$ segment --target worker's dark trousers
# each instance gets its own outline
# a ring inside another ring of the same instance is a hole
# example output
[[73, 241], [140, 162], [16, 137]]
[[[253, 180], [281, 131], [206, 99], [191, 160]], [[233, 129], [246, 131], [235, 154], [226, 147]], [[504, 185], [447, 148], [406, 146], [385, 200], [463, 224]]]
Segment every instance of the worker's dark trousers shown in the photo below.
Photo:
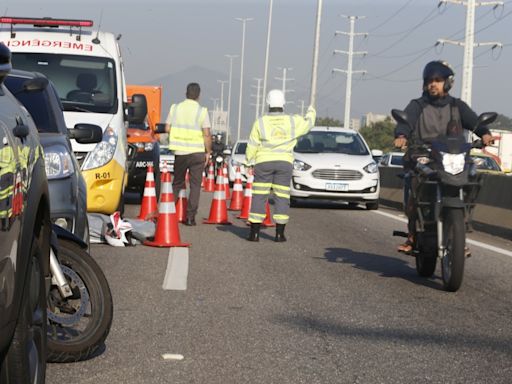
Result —
[[266, 214], [266, 205], [272, 188], [275, 203], [274, 207], [273, 220], [279, 224], [285, 224], [289, 221], [290, 185], [293, 167], [292, 164], [286, 161], [270, 161], [257, 164], [255, 166], [254, 182], [252, 186], [252, 195], [251, 208], [249, 216], [249, 221], [253, 223], [260, 223], [264, 221]]
[[183, 155], [176, 155], [175, 157], [174, 170], [173, 191], [176, 200], [181, 189], [186, 189], [185, 178], [187, 170], [189, 171], [190, 192], [187, 205], [187, 219], [194, 219], [197, 213], [201, 188], [202, 174], [205, 163], [205, 153], [193, 153], [195, 154]]

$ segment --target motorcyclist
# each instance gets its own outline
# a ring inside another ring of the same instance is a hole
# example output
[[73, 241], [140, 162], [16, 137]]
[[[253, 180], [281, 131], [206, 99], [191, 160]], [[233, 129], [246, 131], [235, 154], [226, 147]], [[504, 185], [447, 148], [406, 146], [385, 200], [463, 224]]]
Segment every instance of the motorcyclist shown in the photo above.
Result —
[[225, 148], [225, 145], [223, 141], [223, 137], [221, 133], [218, 133], [214, 135], [214, 136], [212, 144], [212, 152], [213, 156], [219, 155], [223, 155], [222, 154]]
[[[409, 142], [416, 144], [428, 143], [439, 135], [458, 134], [462, 133], [462, 128], [471, 131], [477, 126], [478, 115], [462, 100], [448, 95], [454, 81], [454, 72], [446, 61], [430, 61], [423, 70], [423, 93], [421, 97], [410, 101], [405, 110], [408, 120], [411, 124], [412, 128], [405, 124], [398, 123], [395, 129], [394, 147], [406, 149]], [[414, 239], [414, 230], [416, 218], [416, 207], [410, 193], [405, 208], [408, 219], [408, 237], [406, 242], [398, 247], [398, 252], [411, 253]], [[484, 146], [492, 143], [493, 139], [487, 127], [480, 127], [473, 132], [480, 137]], [[407, 197], [409, 189], [415, 191], [417, 187], [415, 180], [406, 177], [405, 188]], [[406, 150], [404, 157], [404, 169], [407, 173], [411, 166], [410, 161], [410, 151]]]

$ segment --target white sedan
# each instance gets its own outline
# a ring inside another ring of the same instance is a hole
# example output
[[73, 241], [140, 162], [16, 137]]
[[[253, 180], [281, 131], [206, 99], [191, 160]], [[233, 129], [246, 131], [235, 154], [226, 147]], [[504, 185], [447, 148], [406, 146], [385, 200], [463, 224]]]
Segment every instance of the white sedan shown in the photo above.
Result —
[[350, 129], [327, 127], [314, 127], [309, 133], [299, 139], [294, 150], [294, 167], [291, 185], [291, 200], [307, 198], [345, 201], [353, 206], [363, 202], [368, 209], [378, 209], [380, 188], [378, 167], [366, 143], [360, 134]]

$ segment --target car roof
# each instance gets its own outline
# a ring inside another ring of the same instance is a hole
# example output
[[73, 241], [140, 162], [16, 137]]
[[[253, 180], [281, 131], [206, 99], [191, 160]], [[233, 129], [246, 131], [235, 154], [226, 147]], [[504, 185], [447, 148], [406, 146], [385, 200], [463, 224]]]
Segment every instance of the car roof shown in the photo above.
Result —
[[312, 128], [311, 131], [322, 132], [330, 132], [328, 131], [335, 132], [340, 132], [345, 133], [358, 134], [358, 132], [351, 129], [339, 127], [318, 126], [317, 126], [316, 126]]

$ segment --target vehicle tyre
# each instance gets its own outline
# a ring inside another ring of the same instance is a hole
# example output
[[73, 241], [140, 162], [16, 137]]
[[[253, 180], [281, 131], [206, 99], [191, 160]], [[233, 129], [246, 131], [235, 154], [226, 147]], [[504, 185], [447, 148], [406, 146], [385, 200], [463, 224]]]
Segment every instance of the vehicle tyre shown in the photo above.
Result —
[[20, 313], [11, 345], [6, 355], [1, 369], [7, 378], [7, 383], [44, 383], [46, 370], [47, 346], [47, 340], [46, 293], [43, 267], [44, 263], [44, 258], [49, 256], [43, 254], [38, 238], [33, 238], [30, 250], [30, 259], [23, 289], [23, 296], [21, 304]]
[[378, 210], [379, 208], [379, 202], [377, 201], [375, 202], [366, 203], [366, 206], [367, 210]]
[[431, 277], [434, 273], [436, 268], [437, 258], [435, 253], [431, 254], [427, 253], [419, 253], [416, 257], [416, 269], [419, 276], [424, 277]]
[[443, 234], [444, 255], [442, 259], [442, 276], [445, 289], [451, 292], [457, 291], [462, 284], [465, 258], [464, 252], [465, 242], [465, 226], [463, 209], [446, 209], [444, 213]]
[[91, 358], [102, 347], [111, 327], [113, 315], [113, 305], [111, 293], [108, 283], [101, 269], [91, 256], [76, 244], [67, 240], [59, 239], [58, 257], [65, 276], [73, 292], [73, 296], [63, 300], [56, 286], [52, 285], [48, 301], [48, 362], [73, 362]]
[[118, 211], [119, 211], [122, 217], [124, 215], [125, 207], [125, 193], [124, 188], [121, 194], [117, 209], [115, 210]]

